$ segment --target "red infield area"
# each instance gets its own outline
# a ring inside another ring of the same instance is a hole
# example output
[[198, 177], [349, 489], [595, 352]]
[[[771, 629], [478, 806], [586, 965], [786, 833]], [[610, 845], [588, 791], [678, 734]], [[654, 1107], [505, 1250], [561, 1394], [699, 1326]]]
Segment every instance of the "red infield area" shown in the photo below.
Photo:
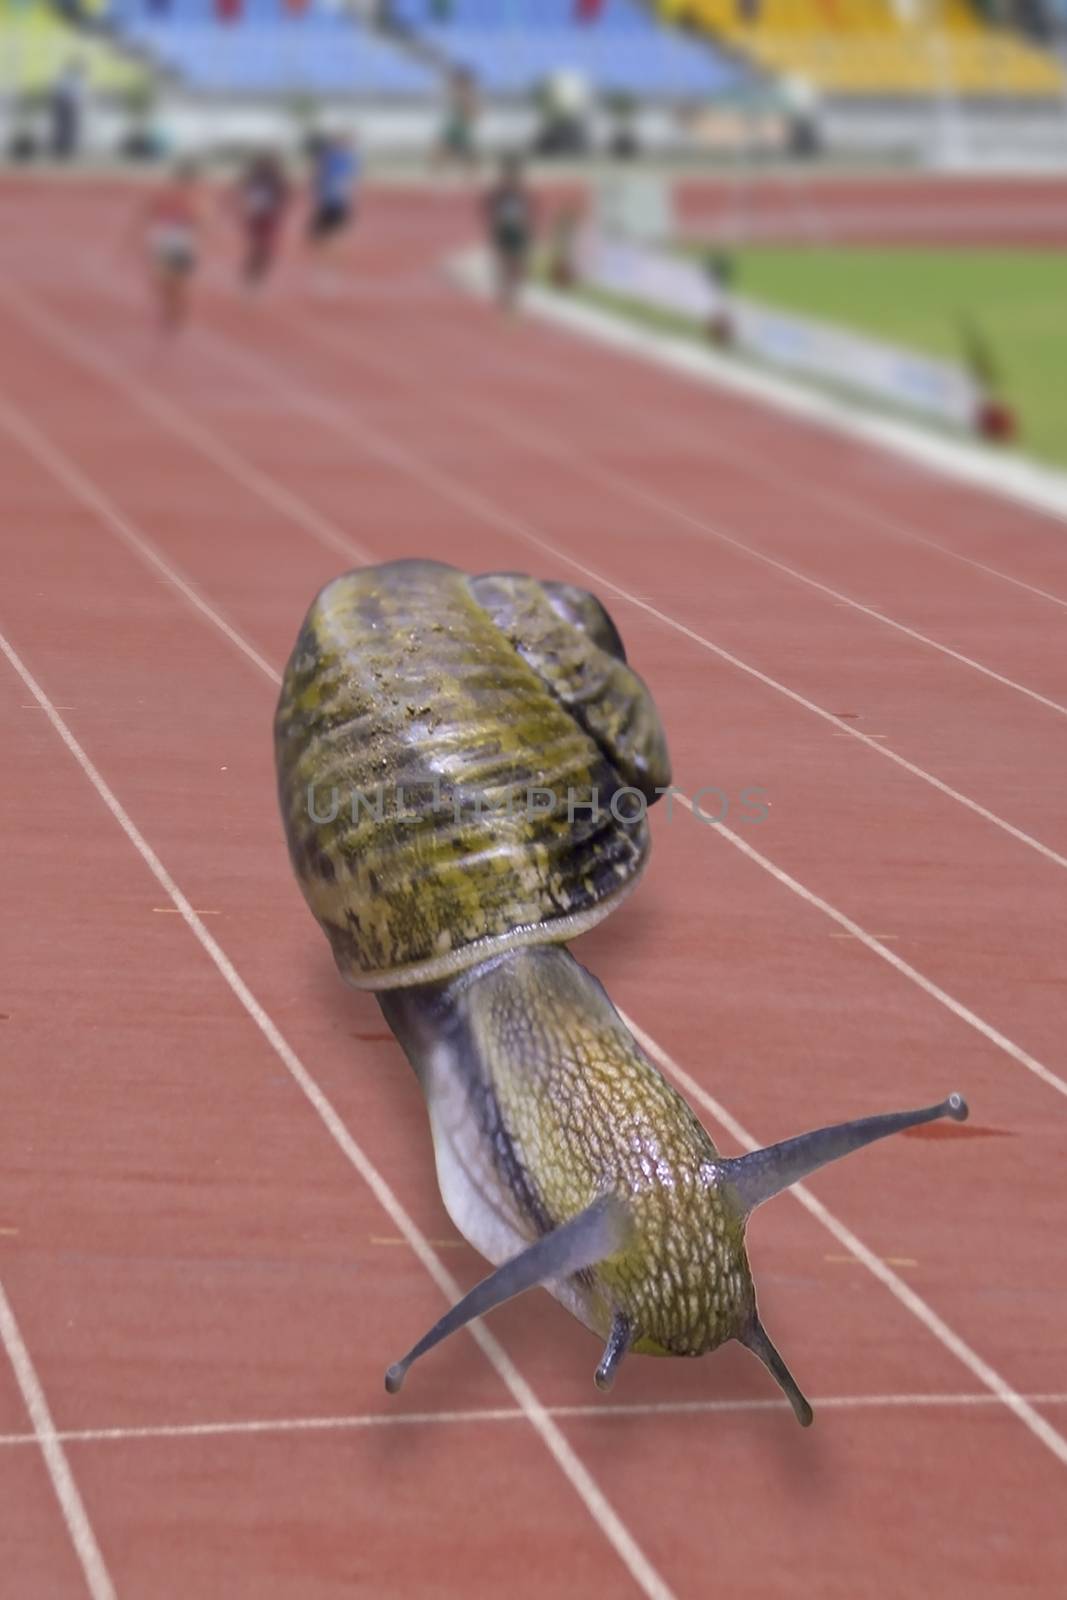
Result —
[[[1064, 962], [1067, 949], [1067, 529], [1053, 518], [776, 413], [464, 299], [440, 275], [441, 254], [473, 236], [470, 201], [399, 188], [369, 194], [343, 294], [314, 299], [293, 262], [256, 302], [238, 293], [226, 240], [213, 253], [187, 333], [166, 351], [153, 339], [138, 273], [115, 253], [130, 192], [62, 182], [4, 186], [0, 258], [3, 727], [6, 807], [0, 1147], [0, 1588], [15, 1600], [103, 1597], [540, 1596], [1054, 1596], [1067, 1568]], [[631, 1359], [609, 1399], [593, 1390], [597, 1344], [545, 1294], [516, 1301], [428, 1358], [391, 1401], [382, 1373], [485, 1266], [454, 1234], [438, 1197], [421, 1094], [371, 999], [345, 990], [293, 881], [276, 813], [270, 729], [281, 667], [316, 588], [345, 567], [405, 554], [585, 582], [609, 605], [665, 716], [681, 800], [656, 808], [651, 869], [629, 904], [577, 947], [728, 1154], [830, 1121], [967, 1093], [972, 1121], [882, 1143], [759, 1213], [748, 1236], [765, 1322], [816, 1408], [816, 1426], [802, 1432], [763, 1368], [736, 1344], [699, 1363]], [[770, 814], [754, 822], [741, 792], [756, 786]], [[912, 186], [925, 217], [942, 191]]]

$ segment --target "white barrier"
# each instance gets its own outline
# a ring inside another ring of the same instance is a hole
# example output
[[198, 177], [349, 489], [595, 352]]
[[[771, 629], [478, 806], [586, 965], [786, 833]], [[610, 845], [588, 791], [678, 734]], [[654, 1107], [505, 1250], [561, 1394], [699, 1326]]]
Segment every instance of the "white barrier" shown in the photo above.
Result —
[[827, 323], [778, 310], [733, 292], [716, 280], [711, 267], [638, 239], [609, 236], [594, 228], [583, 235], [578, 244], [577, 265], [579, 279], [642, 305], [692, 319], [720, 340], [772, 366], [813, 378], [967, 430], [979, 425], [985, 408], [985, 395], [964, 366], [937, 359]]

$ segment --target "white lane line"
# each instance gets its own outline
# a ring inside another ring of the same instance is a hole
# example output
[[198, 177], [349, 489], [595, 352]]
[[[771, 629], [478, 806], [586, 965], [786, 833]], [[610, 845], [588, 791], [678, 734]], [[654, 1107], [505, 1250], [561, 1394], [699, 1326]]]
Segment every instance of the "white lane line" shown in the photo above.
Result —
[[[834, 921], [840, 928], [957, 1017], [1059, 1094], [1067, 1097], [1067, 1082], [968, 1007], [956, 999], [856, 922], [752, 847], [747, 841], [724, 824], [705, 818], [704, 825], [713, 829], [795, 895]], [[695, 815], [693, 802], [679, 790], [672, 790], [672, 797]]]
[[[446, 1411], [355, 1414], [63, 1430], [51, 1436], [63, 1444], [125, 1443], [142, 1441], [328, 1433], [425, 1426], [455, 1426], [528, 1421], [526, 1414], [519, 1406]], [[778, 1398], [738, 1399], [653, 1402], [608, 1402], [544, 1407], [547, 1415], [557, 1420], [578, 1419], [609, 1420], [636, 1417], [679, 1417], [768, 1412], [788, 1423], [789, 1413]], [[1000, 1398], [988, 1392], [922, 1393], [810, 1397], [814, 1411], [915, 1410], [932, 1409], [963, 1410], [1000, 1408]], [[38, 1443], [33, 1433], [0, 1433], [0, 1448], [15, 1448]], [[1050, 1406], [1067, 1405], [1067, 1392], [1024, 1395], [1028, 1404]]]
[[328, 547], [346, 556], [372, 562], [375, 558], [302, 499], [269, 474], [260, 470], [221, 440], [216, 433], [198, 423], [184, 411], [109, 360], [102, 358], [94, 345], [9, 282], [0, 282], [0, 293], [46, 341], [93, 372], [127, 389], [141, 409], [213, 462], [216, 467]]
[[70, 1538], [80, 1563], [92, 1600], [115, 1600], [115, 1591], [52, 1418], [44, 1392], [5, 1291], [0, 1283], [0, 1339], [8, 1356], [33, 1429], [26, 1440], [39, 1446]]
[[[700, 819], [798, 897], [824, 913], [851, 937], [856, 939], [909, 980], [1050, 1087], [1067, 1097], [1067, 1081], [893, 952], [859, 924], [805, 886], [723, 824], [714, 822], [702, 814]], [[228, 638], [241, 644], [243, 653], [278, 687], [282, 675], [253, 649], [210, 604], [184, 579], [175, 583], [179, 593], [203, 618], [216, 623]], [[150, 544], [127, 519], [122, 519], [127, 545], [152, 557]], [[695, 816], [693, 802], [676, 788], [671, 793]], [[76, 494], [77, 477], [63, 479]], [[53, 447], [57, 461], [62, 458], [57, 446]], [[98, 509], [95, 500], [88, 502]]]
[[[340, 434], [357, 436], [369, 452], [485, 522], [567, 564], [590, 580], [760, 683], [788, 699], [964, 807], [1060, 868], [1067, 870], [1067, 858], [866, 733], [841, 723], [833, 714], [626, 589], [537, 533], [533, 527], [412, 453], [347, 410], [299, 385], [280, 383], [277, 372], [228, 338], [200, 331], [198, 341], [215, 349], [228, 364], [252, 373], [256, 382], [284, 389], [294, 409], [316, 418]], [[109, 360], [101, 358], [94, 348], [49, 312], [39, 311], [32, 301], [0, 286], [0, 292], [26, 306], [26, 317], [54, 345], [126, 389], [159, 419], [174, 413], [180, 420], [182, 434], [192, 443], [202, 431], [172, 406], [163, 404]], [[212, 444], [212, 458], [223, 465], [222, 451], [240, 467], [244, 484], [258, 494], [262, 483], [276, 507], [291, 504], [295, 521], [334, 548], [368, 561], [376, 559], [291, 492], [206, 435]]]
[[174, 586], [191, 606], [209, 618], [239, 651], [268, 675], [274, 671], [268, 662], [237, 630], [218, 609], [207, 604], [180, 571], [164, 558], [145, 534], [133, 525], [86, 474], [39, 430], [30, 423], [24, 411], [19, 413], [0, 393], [0, 423], [36, 461], [56, 478], [72, 496], [93, 511], [123, 542]]
[[[10, 643], [0, 633], [0, 649], [45, 714], [64, 745], [235, 996], [298, 1086], [342, 1153], [359, 1174], [447, 1300], [454, 1304], [463, 1292], [373, 1163], [350, 1133], [337, 1111], [238, 973], [196, 912]], [[498, 1340], [479, 1322], [469, 1331], [639, 1587], [652, 1600], [673, 1600], [672, 1594], [609, 1501]], [[94, 1600], [102, 1600], [112, 1592], [108, 1589], [94, 1592]]]
[[[1067, 1465], [1067, 1439], [958, 1335], [933, 1308], [804, 1185], [798, 1183], [787, 1192], [851, 1253], [990, 1393], [1013, 1412], [1024, 1425], [1062, 1464]], [[760, 1142], [661, 1047], [621, 1011], [622, 1019], [648, 1055], [744, 1149], [750, 1151], [760, 1147]]]

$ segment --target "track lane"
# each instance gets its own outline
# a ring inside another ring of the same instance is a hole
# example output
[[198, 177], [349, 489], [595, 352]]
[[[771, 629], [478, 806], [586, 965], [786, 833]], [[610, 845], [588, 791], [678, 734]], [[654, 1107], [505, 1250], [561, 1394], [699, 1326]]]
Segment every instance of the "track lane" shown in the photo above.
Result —
[[[915, 1091], [915, 1098], [920, 1098], [920, 1096], [927, 1096], [931, 1091], [926, 1085], [925, 1088], [918, 1088]], [[688, 882], [691, 882], [691, 866], [689, 866], [687, 870], [683, 866], [683, 875], [688, 869]], [[681, 919], [680, 915], [675, 914], [675, 922], [680, 923]], [[678, 907], [680, 907], [684, 900], [678, 897]], [[796, 1131], [792, 1128], [784, 1128], [786, 1129], [781, 1131]], [[837, 1107], [833, 1107], [833, 1112], [837, 1112]], [[685, 1015], [685, 1009], [679, 1013]], [[680, 881], [685, 883], [685, 878]]]
[[[509, 1308], [498, 1321], [508, 1324], [507, 1335], [523, 1353], [523, 1367], [538, 1371], [538, 1381], [548, 1381], [551, 1374], [569, 1364], [568, 1349], [573, 1343], [576, 1357], [573, 1373], [567, 1378], [564, 1394], [573, 1385], [584, 1396], [588, 1394], [588, 1365], [591, 1355], [587, 1338], [544, 1301], [531, 1313], [530, 1309]], [[825, 1288], [816, 1281], [801, 1285], [799, 1298], [795, 1297], [795, 1265], [790, 1269], [785, 1263], [812, 1259], [814, 1241], [811, 1236], [811, 1226], [798, 1213], [795, 1218], [787, 1207], [778, 1221], [785, 1222], [786, 1228], [776, 1227], [774, 1245], [768, 1251], [766, 1239], [760, 1247], [761, 1280], [766, 1284], [765, 1302], [774, 1308], [788, 1309], [790, 1325], [798, 1311], [807, 1318], [809, 1334], [817, 1339], [821, 1318], [820, 1307], [825, 1304]], [[159, 1481], [180, 1485], [180, 1504], [196, 1506], [194, 1492], [190, 1486], [196, 1475], [195, 1467], [189, 1470], [166, 1455], [161, 1458], [162, 1481], [156, 1478], [150, 1465], [138, 1462], [135, 1467], [116, 1461], [102, 1461], [99, 1478], [93, 1472], [92, 1483], [98, 1491], [103, 1508], [123, 1506], [120, 1519], [115, 1523], [117, 1537], [128, 1527], [127, 1518], [136, 1517], [143, 1490], [132, 1489], [119, 1498], [113, 1486], [130, 1484], [135, 1474], [137, 1483], [153, 1489]], [[115, 746], [115, 726], [121, 727], [134, 752], [147, 746], [137, 734], [137, 704], [145, 699], [145, 690], [151, 686], [143, 676], [137, 686], [139, 694], [134, 696], [127, 687], [125, 700], [121, 696], [122, 683], [130, 678], [117, 649], [122, 630], [119, 624], [116, 628], [116, 657], [108, 666], [108, 677], [101, 685], [101, 699], [106, 708], [109, 734], [101, 733], [97, 737], [109, 737], [110, 762], [122, 761], [124, 767], [130, 756], [122, 758]], [[717, 1541], [709, 1542], [706, 1528], [689, 1516], [685, 1533], [668, 1553], [672, 1564], [670, 1571], [677, 1571], [680, 1593], [701, 1593], [699, 1574], [707, 1570], [707, 1562], [715, 1563], [721, 1555]], [[733, 1431], [720, 1432], [716, 1427], [714, 1448], [723, 1464], [730, 1462], [730, 1474], [736, 1483], [737, 1509], [731, 1513], [720, 1495], [719, 1500], [724, 1516], [724, 1525], [735, 1529], [743, 1506], [751, 1505], [754, 1497], [768, 1501], [768, 1487], [765, 1480], [765, 1459], [762, 1463], [752, 1455], [750, 1467], [738, 1468], [736, 1451], [731, 1448]], [[853, 1305], [850, 1297], [842, 1294], [842, 1315], [839, 1327], [844, 1346], [826, 1354], [839, 1365], [842, 1348], [862, 1349], [870, 1358], [875, 1355], [869, 1322], [870, 1306], [865, 1300]], [[907, 1350], [912, 1338], [904, 1325], [897, 1325], [898, 1314], [891, 1309], [882, 1312], [877, 1347], [879, 1361], [884, 1353], [888, 1357], [889, 1370], [895, 1365], [901, 1376], [914, 1371], [914, 1355]], [[706, 1370], [713, 1381], [735, 1392], [740, 1385], [756, 1392], [765, 1392], [761, 1373], [739, 1350], [723, 1354]], [[782, 1431], [787, 1450], [794, 1456], [794, 1465], [783, 1472], [770, 1497], [772, 1507], [779, 1493], [792, 1501], [802, 1481], [810, 1482], [812, 1473], [818, 1466], [818, 1458], [796, 1456], [791, 1423], [784, 1411], [774, 1419]], [[201, 873], [204, 865], [202, 842], [197, 836], [197, 816], [188, 814], [192, 796], [183, 796], [186, 813], [180, 823], [172, 811], [157, 817], [156, 826], [165, 830], [169, 840], [172, 834], [183, 855], [198, 863]], [[280, 927], [266, 927], [248, 928], [248, 923], [258, 919], [237, 917], [241, 946], [250, 932], [259, 948], [259, 962], [266, 960], [272, 969], [289, 973], [288, 983], [298, 962], [294, 963], [291, 953], [277, 948]], [[249, 1475], [261, 1492], [262, 1502], [273, 1506], [275, 1495], [289, 1492], [287, 1485], [283, 1490], [280, 1473], [275, 1450], [259, 1458], [253, 1467], [243, 1466], [246, 1483]], [[636, 1363], [632, 1374], [627, 1374], [627, 1383], [652, 1384], [659, 1393], [665, 1378], [668, 1390], [683, 1380], [693, 1383], [694, 1369], [682, 1362], [673, 1372], [657, 1363], [647, 1363], [645, 1374]], [[598, 1473], [611, 1470], [617, 1474], [624, 1457], [618, 1439], [600, 1439], [590, 1447], [590, 1459], [596, 1461]], [[976, 1515], [985, 1520], [992, 1512], [992, 1502], [986, 1500], [986, 1493], [1002, 1497], [1004, 1491], [994, 1482], [988, 1488], [977, 1482], [969, 1487]], [[324, 1541], [318, 1534], [304, 1546], [296, 1536], [308, 1527], [306, 1521], [298, 1519], [298, 1527], [294, 1529], [294, 1545], [284, 1547], [298, 1550], [304, 1563], [311, 1565], [315, 1562], [315, 1552]], [[92, 560], [98, 581], [107, 589], [107, 568], [113, 558], [109, 552], [97, 546], [85, 554]], [[285, 876], [272, 853], [260, 861], [256, 879], [256, 893], [261, 902], [266, 886], [263, 881], [263, 865], [269, 860], [268, 878]], [[153, 673], [168, 654], [168, 633], [160, 626], [161, 618], [155, 618], [154, 636], [156, 643]], [[849, 1553], [846, 1541], [847, 1522], [842, 1522], [835, 1535], [835, 1546], [840, 1561], [847, 1567], [855, 1557]], [[934, 1380], [942, 1367], [949, 1367], [942, 1375], [947, 1378], [950, 1368], [943, 1358], [928, 1353], [923, 1362], [924, 1369]], [[209, 1560], [218, 1536], [209, 1529], [203, 1545], [195, 1555], [198, 1562]], [[131, 1571], [143, 1571], [144, 1555], [137, 1547], [137, 1535], [131, 1534], [124, 1547], [133, 1549], [136, 1564]], [[189, 673], [189, 659], [198, 660], [202, 653], [198, 648], [190, 659], [187, 640], [181, 647], [179, 671]], [[819, 1369], [813, 1353], [802, 1346], [792, 1359], [799, 1355], [808, 1368]], [[619, 1491], [630, 1497], [641, 1482], [639, 1476], [619, 1483]], [[114, 593], [126, 595], [126, 606], [134, 617], [140, 609], [127, 589], [116, 586]], [[219, 716], [232, 726], [237, 705], [229, 703], [219, 707]], [[331, 1069], [350, 1076], [349, 1047], [345, 1047], [343, 1061], [339, 1059]], [[153, 703], [158, 703], [156, 695], [148, 695], [148, 703], [141, 712], [146, 732], [149, 727]], [[136, 788], [145, 782], [138, 762], [125, 781]], [[218, 1483], [220, 1496], [225, 1497], [232, 1478], [213, 1474], [212, 1481]], [[234, 1548], [237, 1555], [244, 1562], [246, 1546], [242, 1524]], [[648, 1535], [663, 1541], [663, 1523], [650, 1523]], [[657, 1448], [650, 1435], [643, 1438], [644, 1460]], [[201, 726], [198, 733], [198, 746], [208, 759], [211, 749], [205, 747], [205, 729]], [[231, 673], [233, 658], [221, 640], [216, 648], [226, 653], [219, 658], [232, 664], [224, 670]], [[143, 639], [138, 631], [135, 641], [135, 659], [144, 658]], [[920, 1560], [911, 1567], [917, 1582], [923, 1579], [925, 1568]], [[70, 630], [54, 626], [54, 618], [52, 631], [55, 638], [68, 639]], [[232, 1581], [238, 1594], [244, 1568], [235, 1568]], [[69, 564], [71, 555], [69, 544], [65, 544], [56, 556]], [[248, 1556], [250, 1570], [256, 1574], [255, 1581], [263, 1584], [255, 1558]], [[180, 1347], [189, 1348], [188, 1331], [178, 1329]], [[448, 1363], [447, 1382], [453, 1382], [455, 1355]], [[851, 1333], [848, 1326], [853, 1315], [858, 1315], [861, 1323]], [[295, 1008], [301, 1015], [311, 1009], [299, 1000]], [[247, 828], [248, 810], [242, 806], [239, 816]], [[840, 1497], [831, 1483], [826, 1490], [837, 1501]], [[242, 728], [250, 725], [247, 716], [236, 719]], [[1020, 1469], [1018, 1462], [1012, 1462], [1013, 1482]], [[125, 564], [129, 556], [116, 548], [116, 554]], [[777, 1273], [773, 1269], [780, 1250], [782, 1263]], [[1046, 1538], [1046, 1531], [1038, 1525], [1034, 1535]], [[204, 712], [197, 704], [198, 725], [203, 722]], [[799, 1240], [795, 1235], [795, 1222], [802, 1223]], [[428, 1385], [420, 1382], [421, 1395], [424, 1401]], [[1022, 1468], [1024, 1477], [1034, 1468], [1025, 1463]], [[246, 781], [253, 782], [255, 773], [245, 772]], [[324, 1501], [329, 1507], [333, 1502], [324, 1490]], [[980, 1523], [976, 1521], [974, 1533], [980, 1539]], [[704, 1435], [705, 1461], [707, 1461], [708, 1438]], [[164, 1538], [164, 1548], [173, 1548], [171, 1540]], [[800, 1328], [794, 1333], [794, 1344], [799, 1342]], [[343, 1005], [351, 1004], [351, 997], [343, 996]], [[265, 957], [265, 945], [270, 945], [270, 954]], [[365, 1087], [360, 1083], [357, 1091], [362, 1095]], [[74, 582], [71, 593], [77, 593], [78, 585]], [[285, 1458], [288, 1464], [293, 1460], [290, 1452]], [[280, 966], [275, 968], [273, 963], [280, 957]], [[271, 1549], [278, 1550], [277, 1543], [271, 1543]], [[698, 1587], [692, 1587], [695, 1573]], [[238, 698], [246, 698], [243, 689]], [[397, 1087], [393, 1082], [390, 1092]]]

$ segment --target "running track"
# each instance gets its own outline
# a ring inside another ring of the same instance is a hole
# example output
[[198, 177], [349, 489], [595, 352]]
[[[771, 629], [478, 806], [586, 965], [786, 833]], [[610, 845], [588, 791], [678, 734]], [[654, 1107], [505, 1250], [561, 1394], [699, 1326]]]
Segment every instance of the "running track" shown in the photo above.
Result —
[[[1067, 540], [1061, 524], [821, 431], [456, 298], [434, 264], [470, 232], [464, 201], [383, 189], [368, 202], [353, 280], [337, 302], [310, 301], [293, 271], [256, 307], [236, 299], [223, 261], [209, 272], [191, 335], [165, 357], [151, 347], [136, 282], [111, 249], [130, 205], [119, 189], [18, 185], [0, 191], [0, 465], [5, 563], [2, 615], [8, 830], [3, 1018], [5, 1114], [0, 1125], [0, 1559], [11, 1596], [253, 1597], [542, 1595], [781, 1596], [1050, 1595], [1067, 1563], [1063, 1204], [1067, 1077], [1063, 1054], [1067, 887]], [[699, 1364], [632, 1361], [608, 1402], [591, 1387], [597, 1347], [548, 1297], [526, 1298], [428, 1359], [393, 1402], [382, 1391], [383, 1370], [482, 1269], [441, 1211], [420, 1095], [371, 1000], [345, 991], [293, 884], [275, 812], [270, 730], [278, 673], [316, 587], [347, 565], [406, 553], [587, 581], [609, 604], [666, 717], [680, 791], [715, 786], [736, 801], [722, 830], [679, 803], [656, 817], [654, 863], [639, 894], [580, 950], [728, 1152], [834, 1119], [966, 1091], [972, 1123], [879, 1146], [760, 1213], [749, 1238], [765, 1320], [817, 1409], [803, 1434], [758, 1364], [734, 1346]], [[772, 802], [766, 824], [744, 824], [735, 796], [756, 784]]]

